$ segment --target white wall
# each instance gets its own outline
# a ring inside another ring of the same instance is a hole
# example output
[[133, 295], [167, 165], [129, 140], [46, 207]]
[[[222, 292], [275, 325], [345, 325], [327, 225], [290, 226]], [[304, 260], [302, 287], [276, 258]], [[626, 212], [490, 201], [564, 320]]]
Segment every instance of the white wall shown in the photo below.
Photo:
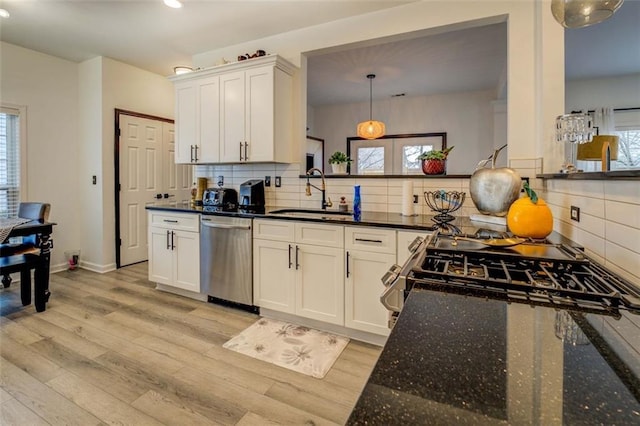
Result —
[[[306, 79], [306, 64], [303, 53], [418, 31], [442, 31], [445, 27], [449, 30], [508, 19], [508, 135], [510, 159], [531, 159], [545, 156], [545, 170], [557, 170], [562, 162], [562, 148], [552, 141], [554, 118], [563, 111], [564, 74], [563, 45], [557, 41], [563, 39], [563, 29], [552, 19], [549, 1], [524, 1], [424, 1], [290, 32], [199, 54], [193, 57], [194, 65], [200, 67], [213, 66], [224, 57], [236, 57], [238, 53], [260, 49], [279, 54], [301, 67], [301, 85]], [[303, 120], [306, 116], [306, 90], [302, 86], [297, 88], [298, 107]], [[298, 140], [304, 141], [304, 123], [298, 122], [299, 135]]]
[[[374, 118], [385, 123], [387, 134], [447, 132], [447, 147], [455, 146], [447, 160], [447, 173], [452, 174], [472, 174], [479, 160], [486, 158], [493, 153], [493, 130], [494, 114], [492, 102], [495, 96], [495, 91], [475, 91], [477, 92], [454, 93], [426, 96], [394, 98], [373, 103]], [[355, 136], [356, 124], [368, 115], [369, 103], [322, 106], [314, 108], [314, 136], [325, 139], [325, 154], [327, 158], [335, 151], [346, 151], [346, 138]], [[329, 170], [327, 162], [325, 158], [325, 170]]]
[[[27, 192], [29, 201], [46, 201], [52, 203], [51, 220], [58, 224], [54, 229], [54, 247], [52, 257], [52, 269], [66, 268], [65, 250], [81, 249], [81, 266], [101, 272], [115, 268], [114, 109], [118, 108], [173, 119], [174, 100], [173, 86], [166, 78], [107, 58], [98, 57], [78, 64], [2, 42], [0, 77], [2, 102], [27, 106]], [[93, 175], [97, 176], [98, 185], [90, 183]]]
[[79, 161], [78, 116], [78, 73], [77, 64], [51, 56], [39, 53], [13, 45], [1, 42], [0, 83], [0, 101], [27, 107], [27, 170], [26, 201], [48, 202], [52, 205], [50, 220], [57, 223], [53, 234], [52, 269], [66, 267], [64, 251], [79, 248], [80, 234], [79, 220], [80, 216], [77, 183]]
[[640, 107], [640, 74], [634, 74], [608, 78], [574, 80], [566, 82], [565, 91], [565, 112], [569, 112], [574, 110], [591, 109], [599, 107], [630, 108], [635, 108]]
[[[174, 119], [174, 93], [173, 84], [165, 77], [107, 58], [102, 58], [102, 150], [101, 159], [102, 173], [99, 179], [103, 207], [102, 238], [95, 242], [85, 240], [86, 244], [100, 244], [101, 257], [96, 260], [101, 270], [115, 269], [115, 198], [114, 151], [115, 145], [114, 132], [115, 108], [122, 109], [170, 119]], [[88, 183], [91, 179], [91, 175], [85, 175], [80, 178]]]

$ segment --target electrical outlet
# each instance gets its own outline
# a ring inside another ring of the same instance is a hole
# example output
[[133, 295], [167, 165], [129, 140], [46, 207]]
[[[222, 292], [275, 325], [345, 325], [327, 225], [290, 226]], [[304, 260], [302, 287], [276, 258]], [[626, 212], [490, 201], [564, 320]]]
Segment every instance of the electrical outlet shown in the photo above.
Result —
[[217, 177], [217, 184], [220, 188], [221, 187], [224, 185], [224, 177], [225, 176], [221, 175]]
[[413, 203], [416, 204], [419, 202], [419, 198], [418, 195], [413, 195]]
[[571, 219], [577, 222], [580, 222], [580, 208], [575, 206], [571, 206], [570, 209], [571, 213]]
[[264, 183], [265, 187], [270, 187], [271, 185], [271, 176], [265, 176]]
[[281, 187], [281, 176], [275, 176], [275, 187]]
[[97, 184], [97, 177], [98, 176], [94, 175], [92, 177], [92, 184], [95, 185]]

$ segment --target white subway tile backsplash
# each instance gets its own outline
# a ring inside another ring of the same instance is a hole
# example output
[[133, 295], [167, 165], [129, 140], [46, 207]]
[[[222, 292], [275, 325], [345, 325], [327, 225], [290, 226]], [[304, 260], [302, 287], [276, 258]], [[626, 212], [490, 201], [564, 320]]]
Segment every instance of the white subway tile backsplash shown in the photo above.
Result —
[[[633, 276], [638, 276], [638, 260], [640, 259], [640, 255], [636, 252], [627, 249], [611, 241], [607, 241], [605, 251], [606, 249], [606, 259], [605, 266], [614, 265], [619, 268], [624, 270], [629, 274]], [[640, 286], [640, 280], [636, 279], [636, 283]]]
[[605, 201], [605, 218], [609, 221], [629, 226], [640, 230], [640, 209], [637, 204], [632, 204], [615, 201]]
[[[613, 222], [606, 222], [606, 240], [612, 242], [624, 248], [634, 252], [640, 257], [640, 229], [627, 226]], [[636, 265], [637, 269], [640, 265]]]
[[638, 205], [640, 205], [640, 186], [637, 181], [607, 181], [604, 185], [604, 193], [605, 199]]

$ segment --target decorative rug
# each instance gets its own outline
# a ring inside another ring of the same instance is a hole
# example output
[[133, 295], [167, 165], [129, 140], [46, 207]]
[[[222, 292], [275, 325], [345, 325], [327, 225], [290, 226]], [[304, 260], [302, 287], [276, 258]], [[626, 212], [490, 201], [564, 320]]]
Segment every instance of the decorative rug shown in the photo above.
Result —
[[261, 318], [252, 325], [225, 343], [223, 347], [294, 371], [318, 378], [323, 378], [332, 366], [349, 341], [348, 338], [272, 319]]

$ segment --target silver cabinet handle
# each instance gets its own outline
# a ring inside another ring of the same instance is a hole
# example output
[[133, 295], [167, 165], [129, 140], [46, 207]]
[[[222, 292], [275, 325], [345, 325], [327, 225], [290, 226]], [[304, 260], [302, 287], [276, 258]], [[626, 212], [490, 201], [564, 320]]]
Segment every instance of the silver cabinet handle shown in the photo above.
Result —
[[247, 161], [249, 160], [248, 155], [248, 142], [245, 141], [244, 146], [244, 160]]
[[241, 142], [239, 142], [239, 150], [240, 148], [239, 155], [239, 160], [242, 161], [243, 159], [242, 155], [242, 151], [243, 143]]
[[251, 229], [251, 225], [232, 225], [212, 222], [210, 219], [202, 219], [202, 225], [210, 228], [227, 229], [234, 229], [249, 230]]
[[291, 255], [292, 246], [290, 243], [288, 246], [288, 267], [290, 270], [292, 266]]
[[175, 232], [171, 231], [171, 250], [174, 250], [175, 248], [174, 240]]
[[168, 251], [171, 247], [170, 240], [170, 232], [172, 231], [167, 230], [166, 233], [167, 249]]
[[196, 162], [198, 162], [198, 145], [194, 145], [194, 149], [195, 153], [194, 160]]
[[180, 221], [176, 220], [164, 219], [162, 220], [167, 223], [172, 223], [176, 224]]
[[299, 262], [299, 247], [300, 246], [296, 245], [295, 256], [295, 269], [298, 270], [300, 265]]
[[194, 145], [190, 145], [190, 158], [191, 156], [190, 161], [193, 162], [194, 162]]
[[381, 240], [368, 239], [362, 238], [355, 238], [355, 241], [364, 242], [376, 243], [381, 244], [384, 242]]

